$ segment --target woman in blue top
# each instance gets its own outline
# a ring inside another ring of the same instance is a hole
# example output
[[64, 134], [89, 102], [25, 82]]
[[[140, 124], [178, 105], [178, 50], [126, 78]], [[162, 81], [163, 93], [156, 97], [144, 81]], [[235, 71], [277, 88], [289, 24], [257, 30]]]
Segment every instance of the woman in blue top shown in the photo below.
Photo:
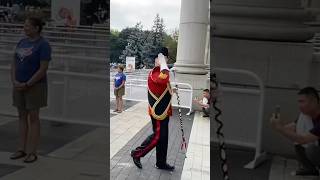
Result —
[[123, 101], [122, 97], [125, 93], [125, 85], [126, 77], [124, 73], [123, 74], [124, 67], [123, 65], [119, 65], [118, 68], [118, 72], [115, 76], [114, 83], [114, 94], [116, 98], [116, 109], [113, 111], [116, 112], [121, 113], [123, 110]]
[[51, 59], [51, 48], [47, 40], [42, 37], [41, 33], [44, 23], [38, 18], [31, 17], [26, 19], [24, 26], [24, 30], [26, 37], [19, 41], [16, 47], [11, 70], [11, 75], [13, 87], [13, 105], [17, 108], [19, 116], [19, 126], [20, 140], [18, 150], [9, 157], [12, 159], [19, 159], [25, 157], [24, 162], [27, 163], [31, 163], [37, 160], [37, 156], [36, 152], [40, 136], [40, 127], [39, 112], [40, 108], [47, 106], [47, 71], [49, 63]]

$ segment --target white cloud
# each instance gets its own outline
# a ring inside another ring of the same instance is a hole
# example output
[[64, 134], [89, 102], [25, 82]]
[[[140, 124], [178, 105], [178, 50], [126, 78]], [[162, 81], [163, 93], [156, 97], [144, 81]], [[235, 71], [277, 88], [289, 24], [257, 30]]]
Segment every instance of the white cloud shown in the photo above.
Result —
[[174, 29], [179, 27], [180, 13], [181, 0], [160, 0], [162, 1], [156, 0], [110, 0], [110, 18], [111, 20], [110, 25], [112, 29], [116, 29], [120, 30], [124, 28], [134, 26], [137, 22], [141, 22], [145, 30], [146, 29], [151, 29], [152, 25], [153, 25], [153, 21], [157, 13], [163, 18], [166, 27], [166, 31], [171, 31]]

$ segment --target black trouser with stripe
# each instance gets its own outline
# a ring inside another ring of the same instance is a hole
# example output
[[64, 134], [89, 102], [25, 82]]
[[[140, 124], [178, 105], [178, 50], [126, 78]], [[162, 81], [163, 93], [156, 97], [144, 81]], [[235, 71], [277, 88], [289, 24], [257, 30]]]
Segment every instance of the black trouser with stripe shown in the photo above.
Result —
[[169, 117], [167, 117], [163, 120], [157, 120], [152, 117], [151, 117], [153, 128], [153, 133], [146, 138], [141, 145], [134, 150], [132, 155], [137, 158], [143, 157], [149, 152], [156, 146], [156, 154], [157, 166], [165, 165], [167, 157], [168, 139], [168, 129]]

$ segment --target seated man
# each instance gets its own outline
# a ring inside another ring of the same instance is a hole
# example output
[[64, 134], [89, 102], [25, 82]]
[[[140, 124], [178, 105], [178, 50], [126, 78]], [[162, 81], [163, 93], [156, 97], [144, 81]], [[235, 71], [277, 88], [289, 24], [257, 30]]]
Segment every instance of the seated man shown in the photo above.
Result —
[[[294, 143], [296, 155], [298, 160], [302, 167], [295, 171], [294, 175], [309, 176], [320, 176], [317, 168], [320, 164], [320, 148], [318, 145], [320, 134], [320, 111], [319, 96], [316, 89], [312, 87], [307, 87], [300, 90], [298, 94], [298, 100], [299, 108], [301, 112], [300, 116], [297, 122], [293, 122], [288, 124], [284, 124], [280, 119], [280, 115], [273, 114], [270, 120], [272, 127], [278, 132], [290, 140]], [[305, 128], [312, 128], [306, 131]]]
[[197, 105], [201, 107], [202, 109], [203, 115], [204, 113], [203, 117], [209, 117], [209, 113], [210, 115], [209, 111], [210, 97], [210, 93], [208, 89], [204, 89], [203, 91], [202, 98], [200, 101], [198, 98], [194, 99], [194, 101]]

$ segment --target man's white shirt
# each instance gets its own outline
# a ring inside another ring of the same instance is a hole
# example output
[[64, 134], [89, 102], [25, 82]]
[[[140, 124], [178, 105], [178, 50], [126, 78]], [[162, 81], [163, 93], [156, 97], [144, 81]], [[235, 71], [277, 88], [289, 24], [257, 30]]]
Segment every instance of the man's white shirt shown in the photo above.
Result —
[[[299, 134], [304, 134], [310, 132], [310, 130], [314, 127], [313, 122], [311, 117], [306, 115], [302, 113], [300, 113], [299, 117], [296, 123], [296, 132]], [[318, 141], [316, 141], [311, 143], [305, 144], [302, 146], [307, 147], [311, 145], [318, 145]]]

